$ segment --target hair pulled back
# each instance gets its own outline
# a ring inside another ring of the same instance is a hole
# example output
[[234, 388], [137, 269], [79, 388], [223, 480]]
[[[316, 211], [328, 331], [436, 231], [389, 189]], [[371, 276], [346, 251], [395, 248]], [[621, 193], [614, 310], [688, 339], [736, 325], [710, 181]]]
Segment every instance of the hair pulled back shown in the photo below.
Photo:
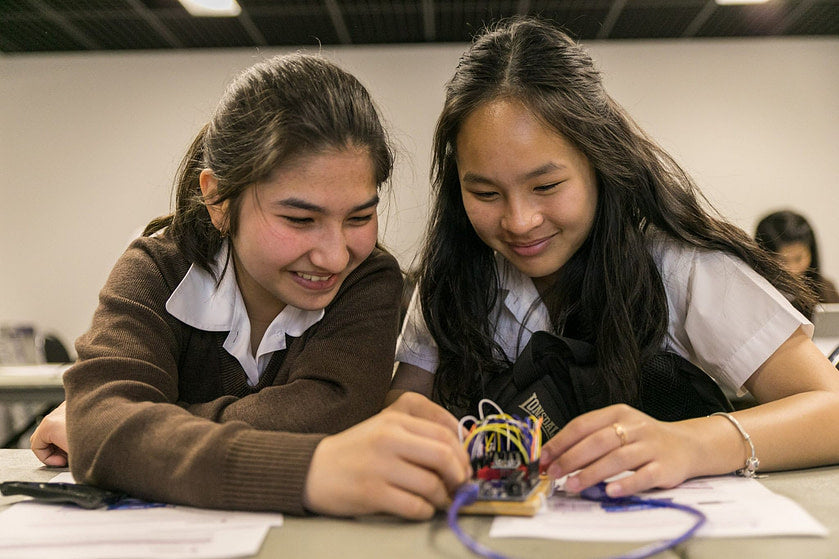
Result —
[[[364, 86], [352, 75], [319, 56], [295, 54], [274, 57], [253, 66], [241, 73], [228, 87], [209, 121], [196, 136], [181, 163], [177, 175], [174, 213], [154, 220], [143, 231], [146, 236], [167, 226], [180, 249], [192, 261], [211, 273], [210, 263], [220, 248], [225, 234], [236, 234], [242, 194], [251, 186], [267, 179], [284, 164], [298, 157], [347, 148], [365, 149], [370, 155], [377, 185], [381, 186], [390, 177], [394, 156], [377, 110]], [[226, 230], [222, 232], [213, 226], [205, 204], [229, 201]], [[217, 196], [212, 200], [204, 200], [198, 178], [204, 169], [212, 170], [218, 182]]]

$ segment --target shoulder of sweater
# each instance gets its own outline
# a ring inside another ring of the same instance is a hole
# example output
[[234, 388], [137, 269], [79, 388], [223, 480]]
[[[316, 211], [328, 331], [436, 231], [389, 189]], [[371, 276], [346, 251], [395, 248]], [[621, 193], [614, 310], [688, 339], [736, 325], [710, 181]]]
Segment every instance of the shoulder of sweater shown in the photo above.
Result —
[[401, 279], [402, 274], [401, 269], [396, 258], [384, 249], [377, 246], [370, 255], [353, 270], [348, 277], [345, 283], [353, 283], [376, 274], [382, 274], [382, 277], [397, 276]]
[[379, 246], [377, 246], [364, 262], [359, 267], [366, 265], [385, 268], [395, 270], [401, 272], [399, 264], [396, 258], [389, 252], [385, 249]]
[[401, 294], [403, 279], [401, 269], [395, 257], [382, 248], [376, 247], [370, 255], [353, 270], [343, 283], [339, 291], [339, 295], [362, 284], [369, 284], [369, 287], [379, 290], [392, 288], [393, 292]]
[[138, 237], [129, 246], [122, 258], [141, 266], [147, 267], [150, 272], [154, 269], [158, 270], [167, 283], [172, 284], [173, 289], [183, 279], [191, 265], [190, 261], [181, 253], [171, 236], [164, 233], [159, 235]]

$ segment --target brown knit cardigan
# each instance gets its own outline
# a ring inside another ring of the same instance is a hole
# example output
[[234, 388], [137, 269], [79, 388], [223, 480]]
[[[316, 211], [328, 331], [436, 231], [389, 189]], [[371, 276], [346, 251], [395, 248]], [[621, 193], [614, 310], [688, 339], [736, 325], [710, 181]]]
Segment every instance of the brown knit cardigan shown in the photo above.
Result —
[[137, 239], [118, 261], [102, 291], [90, 330], [76, 341], [79, 362], [65, 373], [70, 468], [77, 481], [124, 491], [140, 498], [202, 507], [303, 513], [302, 491], [314, 448], [326, 434], [338, 432], [376, 413], [382, 405], [391, 376], [398, 325], [402, 277], [394, 257], [378, 249], [348, 276], [323, 318], [298, 338], [288, 338], [288, 349], [274, 353], [258, 385], [250, 388], [239, 362], [221, 347], [228, 332], [205, 332], [184, 324], [167, 313], [165, 303], [190, 267], [167, 234]]

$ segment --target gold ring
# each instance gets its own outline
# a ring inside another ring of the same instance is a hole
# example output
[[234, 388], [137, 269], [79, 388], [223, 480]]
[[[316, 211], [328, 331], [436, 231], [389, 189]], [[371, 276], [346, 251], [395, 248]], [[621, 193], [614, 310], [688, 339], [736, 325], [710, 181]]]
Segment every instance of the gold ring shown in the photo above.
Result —
[[626, 433], [624, 427], [619, 423], [613, 423], [612, 427], [614, 428], [615, 433], [620, 440], [620, 446], [623, 447], [626, 443]]

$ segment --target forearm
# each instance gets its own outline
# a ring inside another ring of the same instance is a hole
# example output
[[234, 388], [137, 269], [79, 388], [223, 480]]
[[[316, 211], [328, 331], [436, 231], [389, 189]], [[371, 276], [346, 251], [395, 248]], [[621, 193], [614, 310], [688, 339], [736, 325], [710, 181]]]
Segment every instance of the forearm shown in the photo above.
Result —
[[393, 402], [402, 394], [406, 392], [415, 392], [431, 398], [433, 390], [434, 374], [417, 366], [406, 363], [398, 363], [393, 377], [390, 384], [390, 388], [385, 400], [387, 405]]
[[268, 510], [302, 514], [305, 477], [315, 448], [324, 435], [259, 431], [240, 422], [219, 424], [191, 415], [168, 403], [131, 402], [122, 396], [111, 396], [94, 390], [86, 393], [71, 392], [68, 401], [68, 430], [72, 472], [78, 481], [123, 491], [142, 499], [203, 507], [246, 510]]
[[[828, 391], [811, 391], [794, 395], [737, 412], [732, 413], [751, 438], [762, 471], [768, 471], [809, 467], [839, 462], [839, 394]], [[695, 441], [698, 450], [692, 462], [690, 477], [721, 474], [742, 468], [750, 453], [748, 445], [734, 425], [724, 417], [714, 416], [682, 422], [687, 437]]]
[[268, 387], [256, 393], [241, 398], [225, 396], [209, 402], [186, 405], [185, 409], [194, 415], [222, 423], [234, 421], [243, 421], [258, 429], [274, 431], [335, 433], [370, 417], [382, 408], [387, 382], [386, 374], [376, 374], [372, 371], [359, 371], [359, 375], [367, 378], [357, 382], [341, 385], [314, 379], [300, 379], [285, 385]]

